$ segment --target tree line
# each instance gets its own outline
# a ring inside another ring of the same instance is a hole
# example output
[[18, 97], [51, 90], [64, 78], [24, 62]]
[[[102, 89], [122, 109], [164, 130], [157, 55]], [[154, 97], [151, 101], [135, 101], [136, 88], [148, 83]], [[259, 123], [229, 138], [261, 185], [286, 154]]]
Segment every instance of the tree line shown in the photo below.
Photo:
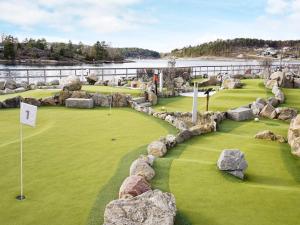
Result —
[[6, 36], [2, 36], [2, 41], [1, 45], [4, 46], [3, 52], [0, 52], [0, 59], [12, 60], [21, 59], [39, 59], [63, 61], [64, 60], [73, 60], [85, 62], [110, 61], [121, 61], [127, 58], [160, 58], [160, 53], [146, 49], [134, 48], [114, 48], [112, 47], [104, 41], [98, 41], [92, 45], [86, 45], [81, 42], [75, 44], [70, 41], [68, 43], [58, 42], [47, 42], [45, 38], [37, 39], [26, 39], [21, 42], [16, 38], [10, 35]]
[[295, 48], [300, 49], [300, 40], [275, 41], [273, 40], [252, 39], [248, 38], [237, 38], [235, 39], [221, 40], [221, 39], [214, 41], [195, 46], [191, 46], [185, 47], [181, 49], [176, 49], [172, 50], [171, 54], [178, 57], [188, 57], [211, 56], [229, 56], [233, 53], [238, 52], [242, 50], [252, 50], [255, 48], [273, 47], [271, 48], [279, 49], [285, 47]]

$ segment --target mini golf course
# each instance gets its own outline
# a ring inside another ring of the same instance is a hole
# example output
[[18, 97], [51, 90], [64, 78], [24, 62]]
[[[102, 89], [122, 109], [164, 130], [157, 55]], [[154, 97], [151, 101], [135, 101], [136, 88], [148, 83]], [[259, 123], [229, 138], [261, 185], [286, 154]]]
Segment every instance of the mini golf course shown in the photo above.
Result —
[[[22, 203], [14, 199], [19, 189], [19, 128], [18, 117], [19, 109], [0, 110], [0, 149], [1, 153], [0, 166], [0, 224], [35, 225], [77, 224], [98, 225], [103, 223], [103, 212], [106, 204], [117, 197], [119, 186], [128, 174], [130, 163], [146, 150], [146, 146], [152, 141], [168, 133], [173, 133], [177, 131], [165, 122], [129, 109], [113, 109], [110, 117], [108, 109], [79, 110], [60, 107], [40, 107], [38, 114], [38, 128], [24, 128], [25, 138], [24, 150], [25, 154], [25, 192], [28, 198]], [[170, 151], [165, 158], [157, 159], [154, 164], [156, 175], [151, 186], [174, 193], [179, 212], [176, 219], [176, 224], [237, 225], [257, 224], [262, 225], [297, 225], [300, 203], [300, 160], [291, 155], [289, 145], [263, 140], [254, 140], [254, 135], [259, 131], [268, 129], [286, 136], [289, 123], [273, 120], [237, 122], [227, 120], [222, 123], [218, 132], [196, 137], [189, 141], [179, 145]], [[243, 89], [223, 90], [211, 97], [210, 110], [226, 111], [228, 109], [251, 103], [258, 97], [265, 98], [272, 95], [270, 91], [265, 89], [261, 80], [242, 80], [245, 85]], [[249, 166], [246, 172], [246, 181], [241, 181], [216, 169], [216, 162], [221, 151], [227, 148], [237, 148], [245, 153]], [[163, 105], [167, 111], [191, 111], [192, 98], [184, 97], [160, 99], [159, 105], [155, 108], [158, 112]], [[300, 109], [299, 89], [284, 89], [287, 100], [284, 105]], [[44, 97], [52, 95], [52, 91], [36, 91], [21, 92], [21, 96]], [[205, 100], [199, 99], [199, 109], [204, 110]], [[101, 87], [90, 87], [95, 91], [101, 92]], [[0, 101], [9, 96], [0, 96]], [[108, 89], [106, 93], [116, 91]]]

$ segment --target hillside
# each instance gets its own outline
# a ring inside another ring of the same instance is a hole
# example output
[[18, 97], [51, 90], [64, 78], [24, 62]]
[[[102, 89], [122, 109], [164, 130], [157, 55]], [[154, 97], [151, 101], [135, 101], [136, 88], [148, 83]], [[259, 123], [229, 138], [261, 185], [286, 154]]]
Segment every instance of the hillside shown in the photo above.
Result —
[[271, 56], [275, 58], [279, 57], [281, 54], [284, 57], [298, 58], [300, 55], [300, 40], [275, 41], [271, 40], [252, 39], [244, 38], [236, 38], [238, 39], [226, 40], [219, 40], [202, 44], [201, 45], [185, 47], [181, 49], [176, 49], [172, 50], [171, 55], [178, 57], [191, 57], [210, 56], [233, 57], [244, 57], [240, 55], [257, 56]]
[[70, 41], [68, 43], [56, 42], [49, 42], [45, 39], [26, 39], [22, 42], [12, 36], [5, 36], [0, 43], [0, 62], [5, 63], [15, 63], [34, 64], [38, 63], [43, 64], [69, 64], [92, 63], [115, 62], [123, 62], [128, 58], [160, 58], [160, 53], [151, 50], [138, 48], [116, 48], [112, 47], [103, 41], [101, 42], [97, 41], [94, 45], [87, 45], [80, 42], [76, 45]]

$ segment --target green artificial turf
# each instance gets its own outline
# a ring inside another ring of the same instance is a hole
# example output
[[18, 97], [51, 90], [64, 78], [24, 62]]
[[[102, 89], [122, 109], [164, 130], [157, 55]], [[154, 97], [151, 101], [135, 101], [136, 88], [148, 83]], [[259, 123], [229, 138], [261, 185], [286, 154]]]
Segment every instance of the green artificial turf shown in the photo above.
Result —
[[36, 90], [31, 90], [19, 93], [10, 94], [4, 95], [0, 95], [0, 101], [4, 101], [6, 99], [18, 96], [27, 97], [38, 98], [36, 99], [45, 98], [51, 96], [52, 96], [60, 90], [53, 90], [55, 89], [49, 90], [44, 90], [38, 89]]
[[[263, 225], [293, 225], [299, 222], [298, 213], [300, 205], [300, 159], [293, 157], [290, 152], [289, 144], [281, 144], [276, 142], [254, 139], [254, 135], [259, 131], [269, 129], [279, 134], [286, 136], [288, 123], [278, 121], [262, 120], [258, 122], [251, 121], [243, 122], [223, 121], [218, 132], [196, 137], [189, 141], [174, 148], [165, 158], [157, 160], [156, 166], [162, 174], [155, 177], [154, 185], [163, 189], [171, 191], [176, 197], [177, 206], [181, 214], [188, 218], [191, 224], [198, 225], [204, 224], [209, 225], [221, 224], [240, 225], [258, 224]], [[217, 169], [216, 163], [220, 154], [223, 149], [239, 149], [245, 153], [249, 166], [246, 172], [246, 180], [242, 181]], [[170, 184], [165, 183], [166, 178]]]
[[60, 107], [43, 107], [38, 110], [38, 124], [36, 128], [24, 127], [24, 187], [26, 198], [22, 203], [15, 199], [19, 192], [19, 109], [0, 110], [0, 175], [0, 224], [7, 225], [77, 225], [87, 224], [91, 221], [96, 221], [101, 224], [105, 203], [117, 198], [119, 185], [128, 174], [130, 164], [140, 152], [146, 153], [146, 145], [159, 137], [175, 131], [170, 125], [149, 116], [127, 109], [113, 109], [110, 117], [108, 109], [79, 110]]
[[283, 91], [286, 99], [284, 104], [281, 104], [281, 106], [285, 106], [295, 108], [300, 112], [300, 89], [290, 89], [284, 88]]
[[122, 93], [129, 94], [134, 96], [138, 96], [144, 93], [144, 91], [143, 90], [135, 89], [124, 88], [118, 87], [102, 86], [84, 85], [81, 89], [90, 92], [97, 92], [105, 94], [109, 94], [119, 92], [117, 93]]
[[[266, 98], [272, 96], [272, 94], [270, 90], [265, 89], [264, 85], [262, 80], [256, 79], [242, 80], [242, 82], [246, 85], [240, 89], [226, 90], [222, 90], [213, 95], [210, 99], [209, 110], [214, 111], [226, 111], [229, 109], [234, 108], [252, 103], [254, 101], [259, 97]], [[174, 98], [167, 98], [159, 99], [159, 104], [154, 107], [157, 111], [161, 111], [163, 106], [168, 111], [192, 111], [192, 103], [193, 97], [176, 97]], [[206, 109], [206, 98], [198, 98], [198, 108], [201, 112]]]

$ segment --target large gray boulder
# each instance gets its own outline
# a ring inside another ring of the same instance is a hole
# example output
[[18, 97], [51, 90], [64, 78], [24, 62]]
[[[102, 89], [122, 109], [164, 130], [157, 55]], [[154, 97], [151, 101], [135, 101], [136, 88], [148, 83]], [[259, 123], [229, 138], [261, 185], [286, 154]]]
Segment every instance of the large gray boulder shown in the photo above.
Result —
[[298, 114], [296, 118], [292, 119], [292, 120], [289, 127], [288, 134], [288, 143], [289, 143], [291, 147], [291, 151], [293, 155], [300, 157], [300, 114]]
[[166, 144], [161, 141], [154, 141], [148, 145], [147, 150], [148, 154], [151, 155], [152, 155], [156, 157], [163, 157], [167, 152]]
[[239, 79], [229, 78], [231, 79], [225, 79], [222, 84], [222, 87], [225, 89], [234, 89], [241, 88], [242, 86], [242, 84]]
[[73, 98], [68, 98], [65, 103], [66, 107], [71, 108], [84, 108], [89, 109], [94, 107], [94, 103], [92, 99]]
[[251, 109], [249, 108], [248, 108], [241, 107], [236, 109], [230, 110], [227, 111], [227, 117], [232, 120], [239, 121], [249, 120], [254, 118], [254, 115]]
[[98, 78], [96, 74], [89, 74], [86, 78], [87, 82], [91, 85], [94, 85], [98, 80]]
[[106, 206], [104, 216], [104, 225], [173, 225], [175, 221], [176, 212], [176, 208], [175, 197], [170, 193], [164, 193], [158, 189], [153, 191], [149, 191], [136, 197], [124, 199], [115, 200], [111, 202]]
[[130, 167], [130, 176], [135, 175], [143, 176], [146, 180], [150, 181], [155, 175], [155, 171], [154, 170], [149, 163], [147, 158], [143, 157], [140, 157], [133, 162]]
[[5, 88], [5, 80], [0, 80], [0, 90], [4, 90]]
[[134, 197], [144, 193], [150, 190], [151, 190], [151, 186], [143, 176], [136, 175], [132, 175], [132, 176], [127, 177], [123, 182], [120, 188], [119, 193], [119, 198], [123, 198]]
[[21, 96], [17, 96], [17, 97], [10, 98], [3, 101], [3, 105], [4, 107], [2, 108], [19, 108], [20, 106], [20, 104], [23, 99]]
[[276, 118], [276, 113], [275, 109], [272, 105], [268, 104], [261, 110], [260, 115], [260, 116], [265, 117], [272, 119]]
[[278, 119], [281, 120], [290, 120], [296, 117], [298, 112], [296, 109], [285, 107], [280, 107], [275, 109], [277, 116]]
[[191, 137], [192, 139], [193, 133], [192, 135], [191, 131], [187, 130], [182, 130], [184, 131], [179, 132], [176, 137], [176, 142], [179, 144], [184, 142], [190, 139]]
[[81, 88], [82, 86], [79, 78], [73, 75], [69, 76], [65, 78], [63, 78], [60, 82], [61, 88], [64, 90], [73, 91], [77, 91], [81, 90]]
[[37, 99], [33, 98], [25, 98], [24, 97], [23, 102], [28, 104], [37, 106], [37, 107], [41, 106], [41, 101]]
[[94, 102], [94, 105], [97, 106], [105, 107], [109, 107], [111, 103], [111, 96], [103, 95], [104, 94], [100, 94], [96, 93], [98, 94], [94, 94], [92, 98]]
[[131, 99], [132, 98], [128, 95], [119, 93], [114, 93], [112, 96], [112, 106], [115, 107], [125, 107], [129, 106], [129, 102]]
[[255, 103], [254, 101], [251, 105], [251, 109], [254, 115], [259, 115], [259, 114], [264, 107], [266, 105], [264, 105], [260, 103], [255, 101]]
[[5, 88], [10, 89], [16, 89], [17, 88], [17, 84], [16, 81], [15, 81], [12, 79], [8, 79], [5, 81], [5, 85], [4, 83]]
[[241, 179], [244, 179], [244, 173], [248, 166], [243, 153], [239, 150], [235, 149], [225, 149], [227, 150], [223, 150], [218, 160], [217, 165], [219, 169], [237, 177]]

